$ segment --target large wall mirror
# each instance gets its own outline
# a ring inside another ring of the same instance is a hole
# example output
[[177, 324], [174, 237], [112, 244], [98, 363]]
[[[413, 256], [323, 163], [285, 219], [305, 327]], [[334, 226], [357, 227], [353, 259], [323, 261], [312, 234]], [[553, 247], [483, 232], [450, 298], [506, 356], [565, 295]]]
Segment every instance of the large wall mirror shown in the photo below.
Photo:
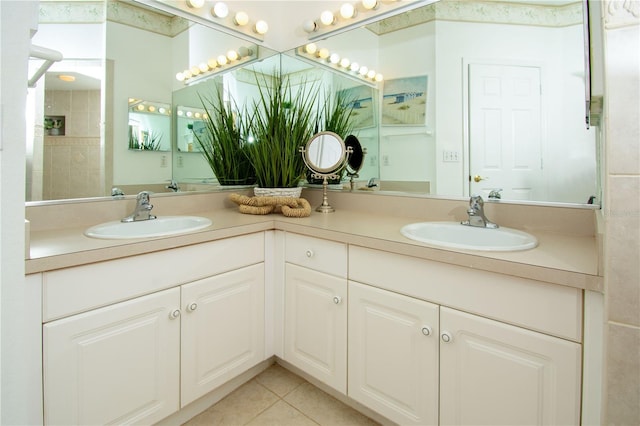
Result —
[[[106, 81], [102, 83], [102, 120], [98, 193], [66, 194], [52, 199], [108, 195], [111, 186], [157, 185], [160, 189], [173, 178], [185, 189], [215, 188], [215, 177], [182, 127], [199, 124], [177, 116], [179, 110], [195, 112], [203, 107], [198, 96], [219, 89], [248, 104], [255, 94], [255, 73], [283, 72], [321, 80], [328, 95], [344, 90], [357, 97], [355, 134], [368, 153], [359, 175], [362, 182], [374, 178], [384, 192], [386, 183], [394, 182], [394, 190], [417, 191], [435, 196], [461, 197], [503, 188], [503, 199], [584, 204], [593, 196], [599, 199], [597, 128], [586, 129], [584, 122], [585, 69], [582, 2], [567, 0], [539, 3], [441, 0], [429, 5], [315, 42], [319, 46], [384, 74], [383, 82], [368, 85], [339, 69], [304, 56], [301, 49], [279, 53], [259, 47], [260, 54], [256, 61], [191, 85], [176, 81], [175, 74], [187, 64], [199, 63], [198, 54], [214, 55], [244, 45], [248, 42], [158, 10], [140, 7], [130, 2], [109, 1], [105, 19], [98, 24], [105, 27], [104, 54], [92, 56], [102, 59]], [[127, 100], [132, 97], [171, 104], [171, 151], [140, 153], [128, 149], [129, 122]], [[41, 23], [39, 34], [47, 34], [42, 29], [55, 24]], [[83, 58], [75, 52], [64, 57]], [[81, 7], [82, 2], [72, 2], [70, 7]]]

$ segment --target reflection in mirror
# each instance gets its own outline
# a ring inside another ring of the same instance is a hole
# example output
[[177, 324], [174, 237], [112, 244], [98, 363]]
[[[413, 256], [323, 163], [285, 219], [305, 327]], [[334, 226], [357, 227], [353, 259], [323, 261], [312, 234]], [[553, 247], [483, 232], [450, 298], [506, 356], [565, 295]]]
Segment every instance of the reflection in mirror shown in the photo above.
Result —
[[359, 172], [364, 163], [364, 158], [367, 152], [365, 148], [362, 147], [357, 137], [353, 135], [348, 135], [345, 140], [345, 146], [352, 151], [347, 162], [346, 173], [349, 179], [349, 187], [352, 192], [355, 188], [355, 179], [359, 178]]
[[201, 108], [188, 107], [179, 105], [176, 108], [176, 139], [175, 144], [177, 152], [197, 152], [201, 150], [196, 141], [196, 137], [204, 135], [205, 127], [204, 121], [207, 117], [205, 110]]
[[129, 98], [129, 129], [128, 150], [151, 151], [171, 151], [171, 122], [170, 118], [171, 112], [171, 106], [168, 104], [147, 101], [133, 98]]

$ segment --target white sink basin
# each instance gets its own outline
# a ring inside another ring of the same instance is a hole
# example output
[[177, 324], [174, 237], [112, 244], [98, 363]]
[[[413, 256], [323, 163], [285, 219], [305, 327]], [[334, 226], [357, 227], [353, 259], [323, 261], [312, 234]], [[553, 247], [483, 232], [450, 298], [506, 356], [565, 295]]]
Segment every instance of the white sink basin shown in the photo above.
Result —
[[515, 251], [531, 249], [537, 246], [537, 238], [527, 233], [513, 229], [501, 227], [494, 229], [469, 226], [454, 222], [423, 222], [406, 225], [400, 229], [401, 233], [408, 238], [438, 247], [486, 251]]
[[165, 236], [172, 235], [194, 231], [208, 227], [212, 224], [211, 220], [203, 217], [193, 216], [163, 216], [155, 219], [131, 222], [112, 221], [94, 226], [86, 230], [84, 234], [89, 237], [105, 239], [124, 239]]

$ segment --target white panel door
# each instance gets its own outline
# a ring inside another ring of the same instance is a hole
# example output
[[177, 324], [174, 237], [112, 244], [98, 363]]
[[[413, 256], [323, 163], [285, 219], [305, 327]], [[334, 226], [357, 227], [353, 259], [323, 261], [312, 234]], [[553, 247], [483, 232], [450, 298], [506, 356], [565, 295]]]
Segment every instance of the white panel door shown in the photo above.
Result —
[[346, 394], [347, 354], [347, 280], [288, 263], [285, 267], [285, 280], [284, 359], [309, 374], [341, 392]]
[[576, 425], [580, 423], [581, 346], [576, 343], [534, 332], [447, 308], [440, 307], [441, 336], [440, 359], [440, 395], [441, 425]]
[[181, 406], [183, 407], [264, 360], [264, 264], [261, 263], [234, 271], [196, 281], [182, 286], [182, 294], [183, 314], [182, 318], [181, 397]]
[[[535, 67], [477, 64], [469, 64], [469, 112], [470, 194], [484, 195], [485, 200], [492, 189], [503, 189], [504, 198], [520, 200], [543, 199], [545, 190], [542, 181], [542, 138], [540, 69]], [[481, 180], [476, 183], [476, 176]]]
[[44, 350], [44, 368], [45, 424], [71, 425], [124, 424], [130, 423], [152, 424], [179, 410], [180, 324], [179, 314], [180, 300], [179, 289], [175, 288], [48, 323], [43, 326]]
[[399, 424], [438, 425], [438, 395], [439, 391], [438, 370], [439, 337], [438, 332], [438, 306], [424, 301], [349, 281], [349, 354], [348, 391], [350, 397]]

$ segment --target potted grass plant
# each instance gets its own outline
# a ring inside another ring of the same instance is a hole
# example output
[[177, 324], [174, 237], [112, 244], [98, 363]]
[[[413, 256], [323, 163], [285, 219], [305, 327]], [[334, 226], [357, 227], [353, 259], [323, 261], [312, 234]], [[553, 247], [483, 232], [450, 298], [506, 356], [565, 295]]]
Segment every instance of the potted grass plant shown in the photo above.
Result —
[[306, 167], [299, 150], [313, 135], [317, 114], [316, 100], [318, 95], [317, 85], [304, 81], [294, 86], [289, 76], [284, 76], [277, 72], [271, 76], [256, 74], [259, 95], [254, 104], [254, 110], [250, 120], [250, 128], [255, 141], [249, 145], [249, 156], [256, 173], [256, 195], [280, 195], [274, 188], [296, 188], [292, 196], [300, 196], [299, 182], [304, 178]]
[[220, 92], [216, 91], [213, 97], [200, 96], [200, 100], [206, 113], [204, 120], [204, 133], [193, 133], [202, 153], [217, 179], [220, 185], [250, 185], [255, 183], [255, 172], [248, 155], [248, 126], [246, 125], [249, 115], [246, 110], [240, 111], [233, 100], [225, 103]]

